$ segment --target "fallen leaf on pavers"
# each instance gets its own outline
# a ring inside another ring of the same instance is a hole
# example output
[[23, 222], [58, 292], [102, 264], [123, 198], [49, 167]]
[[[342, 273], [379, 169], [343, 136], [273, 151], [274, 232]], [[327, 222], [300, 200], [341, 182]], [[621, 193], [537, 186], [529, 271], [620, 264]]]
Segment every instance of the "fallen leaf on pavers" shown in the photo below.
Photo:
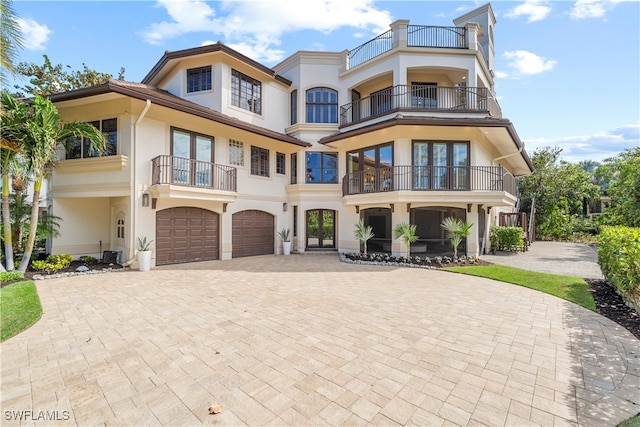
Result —
[[209, 409], [209, 413], [212, 414], [217, 414], [221, 412], [222, 410], [222, 405], [218, 404], [213, 404]]

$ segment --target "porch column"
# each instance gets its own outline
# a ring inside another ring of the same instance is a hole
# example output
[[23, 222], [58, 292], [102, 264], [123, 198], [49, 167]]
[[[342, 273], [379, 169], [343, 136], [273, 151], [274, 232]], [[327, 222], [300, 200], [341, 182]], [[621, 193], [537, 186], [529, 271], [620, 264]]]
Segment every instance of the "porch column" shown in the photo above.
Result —
[[478, 221], [479, 220], [477, 204], [470, 204], [470, 209], [467, 209], [466, 216], [466, 223], [472, 223], [471, 234], [467, 238], [467, 256], [479, 257], [480, 244], [479, 229], [480, 229]]
[[395, 239], [393, 233], [396, 225], [402, 222], [410, 223], [410, 212], [407, 212], [407, 203], [395, 203], [391, 215], [391, 228], [392, 250], [392, 255], [397, 256], [407, 256], [406, 247], [402, 239]]
[[220, 226], [219, 230], [220, 234], [220, 260], [228, 260], [232, 259], [232, 212], [221, 212], [220, 215]]

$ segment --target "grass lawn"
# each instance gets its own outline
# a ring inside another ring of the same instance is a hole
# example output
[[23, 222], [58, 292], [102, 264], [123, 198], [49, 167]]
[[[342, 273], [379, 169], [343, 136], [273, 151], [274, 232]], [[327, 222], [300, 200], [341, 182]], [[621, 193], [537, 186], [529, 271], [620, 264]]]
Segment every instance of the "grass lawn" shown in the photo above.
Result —
[[467, 266], [443, 268], [442, 270], [487, 278], [518, 285], [533, 289], [562, 298], [582, 306], [593, 311], [596, 309], [595, 302], [587, 284], [583, 279], [575, 277], [555, 275], [551, 274], [529, 271], [502, 265], [494, 264], [487, 266]]
[[625, 420], [619, 424], [618, 423], [618, 427], [636, 427], [640, 426], [640, 413], [639, 413], [634, 416], [630, 417], [629, 419]]
[[11, 284], [0, 289], [0, 342], [12, 337], [31, 326], [41, 317], [42, 311], [41, 305], [34, 281], [24, 281]]

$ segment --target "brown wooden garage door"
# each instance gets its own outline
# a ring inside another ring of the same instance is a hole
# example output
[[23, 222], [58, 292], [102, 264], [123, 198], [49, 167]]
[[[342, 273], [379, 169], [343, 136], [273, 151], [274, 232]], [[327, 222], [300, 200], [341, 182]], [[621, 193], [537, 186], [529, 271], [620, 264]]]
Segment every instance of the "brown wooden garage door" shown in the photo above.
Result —
[[219, 223], [218, 214], [204, 209], [188, 207], [177, 207], [158, 211], [156, 215], [156, 264], [159, 265], [219, 259], [218, 237]]
[[234, 258], [259, 255], [274, 254], [274, 217], [266, 212], [254, 210], [247, 210], [239, 212], [233, 214], [232, 225], [232, 257]]

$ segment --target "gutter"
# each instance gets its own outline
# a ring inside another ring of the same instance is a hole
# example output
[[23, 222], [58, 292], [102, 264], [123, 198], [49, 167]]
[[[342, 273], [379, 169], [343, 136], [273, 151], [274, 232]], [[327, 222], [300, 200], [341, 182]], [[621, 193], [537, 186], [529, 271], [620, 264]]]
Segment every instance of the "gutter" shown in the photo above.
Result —
[[137, 156], [138, 127], [146, 115], [152, 104], [150, 100], [147, 98], [145, 106], [140, 114], [134, 124], [133, 142], [132, 147], [133, 160], [131, 164], [133, 169], [132, 174], [132, 178], [133, 186], [132, 186], [130, 199], [132, 204], [132, 210], [133, 214], [130, 223], [130, 254], [129, 259], [135, 258], [136, 250], [135, 251], [136, 243], [136, 237], [134, 234], [138, 221], [138, 197]]

